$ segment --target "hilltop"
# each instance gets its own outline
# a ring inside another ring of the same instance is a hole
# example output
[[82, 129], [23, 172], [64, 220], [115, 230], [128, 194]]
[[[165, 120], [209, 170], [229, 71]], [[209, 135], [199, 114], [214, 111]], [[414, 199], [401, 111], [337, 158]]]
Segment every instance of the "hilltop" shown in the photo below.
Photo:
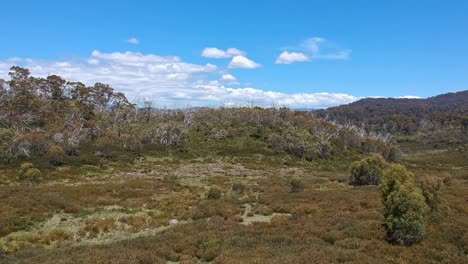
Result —
[[319, 118], [343, 125], [350, 124], [363, 128], [367, 131], [383, 133], [390, 133], [396, 136], [400, 136], [400, 140], [408, 140], [413, 141], [417, 140], [425, 142], [441, 142], [464, 143], [468, 142], [468, 91], [463, 91], [459, 92], [443, 94], [425, 99], [366, 98], [349, 104], [330, 108], [314, 112], [313, 115]]

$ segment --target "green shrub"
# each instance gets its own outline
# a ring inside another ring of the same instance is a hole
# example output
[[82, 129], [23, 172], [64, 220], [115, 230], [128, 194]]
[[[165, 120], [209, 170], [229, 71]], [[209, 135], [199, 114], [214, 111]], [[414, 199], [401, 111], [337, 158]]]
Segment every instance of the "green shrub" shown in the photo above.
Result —
[[24, 173], [28, 170], [35, 167], [34, 166], [32, 163], [26, 162], [24, 164], [23, 162], [20, 166], [19, 171], [20, 174]]
[[50, 159], [50, 163], [54, 165], [54, 166], [58, 166], [62, 164], [63, 163], [63, 159], [65, 155], [65, 152], [62, 147], [58, 146], [59, 145], [55, 145], [51, 147], [48, 152], [48, 155]]
[[412, 174], [407, 171], [402, 165], [392, 165], [384, 171], [383, 180], [380, 186], [381, 193], [383, 198], [384, 208], [385, 225], [387, 234], [387, 240], [392, 243], [409, 246], [422, 240], [425, 235], [425, 229], [426, 215], [429, 209], [425, 202], [422, 192], [415, 184]]
[[36, 168], [33, 167], [35, 166], [31, 163], [23, 163], [20, 167], [19, 171], [18, 180], [20, 182], [23, 184], [28, 184], [33, 186], [33, 187], [39, 183], [42, 179], [40, 170]]
[[301, 180], [297, 179], [292, 179], [292, 181], [291, 179], [289, 183], [290, 185], [290, 190], [292, 193], [299, 192], [303, 189], [303, 184]]
[[208, 199], [216, 200], [221, 198], [222, 194], [222, 191], [219, 189], [215, 187], [213, 187], [209, 189], [207, 196]]
[[352, 163], [351, 168], [350, 184], [355, 185], [378, 185], [381, 181], [384, 168], [388, 165], [385, 161], [380, 155], [375, 154], [365, 158], [359, 161]]
[[12, 152], [12, 148], [15, 134], [12, 130], [8, 129], [0, 128], [0, 159], [5, 159], [11, 156]]
[[397, 147], [393, 146], [391, 146], [387, 158], [389, 160], [395, 162], [400, 162], [401, 160], [401, 152]]
[[425, 199], [426, 203], [429, 207], [431, 220], [435, 221], [439, 220], [447, 214], [448, 209], [447, 202], [443, 199], [441, 194], [443, 183], [441, 179], [433, 178], [425, 178], [421, 183], [422, 193]]

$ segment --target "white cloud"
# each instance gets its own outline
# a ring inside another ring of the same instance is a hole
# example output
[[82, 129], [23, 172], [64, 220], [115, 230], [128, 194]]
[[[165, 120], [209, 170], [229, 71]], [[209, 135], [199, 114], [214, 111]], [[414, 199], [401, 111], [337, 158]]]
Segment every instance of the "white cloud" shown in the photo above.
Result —
[[221, 76], [220, 80], [222, 83], [233, 84], [239, 84], [239, 83], [236, 78], [236, 77], [232, 76], [234, 75], [228, 74], [226, 73]]
[[229, 74], [223, 74], [221, 78], [221, 80], [226, 81], [235, 81], [237, 80], [233, 75]]
[[423, 98], [419, 96], [405, 95], [407, 96], [402, 96], [396, 97], [399, 99], [421, 99]]
[[139, 40], [137, 38], [133, 37], [127, 40], [128, 43], [136, 45], [139, 44]]
[[347, 94], [331, 93], [302, 93], [288, 94], [270, 91], [265, 91], [253, 88], [230, 88], [222, 86], [210, 85], [196, 85], [195, 87], [203, 91], [207, 97], [203, 98], [206, 100], [214, 100], [221, 102], [228, 106], [237, 106], [244, 105], [247, 103], [252, 103], [259, 106], [269, 107], [274, 105], [279, 106], [285, 106], [295, 108], [320, 108], [349, 103], [361, 99]]
[[261, 67], [261, 65], [243, 56], [237, 56], [233, 57], [229, 65], [228, 64], [228, 68], [232, 69], [235, 68], [249, 69], [253, 69]]
[[209, 48], [205, 48], [202, 52], [201, 56], [203, 57], [220, 59], [223, 58], [230, 58], [236, 56], [245, 56], [246, 52], [240, 50], [235, 48], [230, 48], [225, 51], [217, 48], [211, 47]]
[[292, 107], [306, 107], [317, 108], [349, 103], [360, 98], [345, 94], [325, 93], [299, 93], [289, 94], [262, 90], [250, 87], [233, 88], [226, 85], [236, 84], [237, 79], [229, 73], [223, 73], [219, 78], [219, 72], [216, 66], [211, 64], [200, 65], [182, 61], [178, 56], [164, 56], [131, 52], [123, 52], [105, 53], [98, 51], [93, 51], [90, 57], [78, 60], [60, 61], [53, 61], [29, 59], [0, 60], [0, 78], [8, 79], [9, 68], [15, 64], [29, 69], [34, 76], [44, 77], [51, 74], [56, 74], [72, 81], [80, 81], [88, 85], [92, 85], [96, 82], [108, 83], [118, 91], [123, 92], [134, 102], [139, 98], [153, 98], [157, 106], [182, 106], [188, 103], [194, 106], [244, 105], [252, 101], [255, 105], [268, 107], [274, 105]]
[[91, 58], [93, 59], [88, 59], [88, 63], [92, 65], [98, 65], [99, 64], [99, 60], [97, 59]]
[[275, 63], [278, 64], [290, 64], [296, 62], [306, 62], [311, 60], [308, 56], [303, 53], [292, 52], [284, 51], [284, 52], [280, 54]]

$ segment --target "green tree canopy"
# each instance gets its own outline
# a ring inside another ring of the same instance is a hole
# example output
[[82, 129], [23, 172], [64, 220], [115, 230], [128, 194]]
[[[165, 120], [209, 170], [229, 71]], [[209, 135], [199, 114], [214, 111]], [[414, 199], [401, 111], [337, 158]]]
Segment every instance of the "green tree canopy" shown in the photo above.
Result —
[[425, 202], [425, 198], [422, 193], [415, 183], [412, 174], [407, 171], [402, 165], [394, 164], [384, 171], [384, 176], [380, 188], [383, 197], [385, 224], [387, 232], [387, 240], [393, 243], [408, 246], [421, 241], [424, 237], [426, 232], [425, 227], [427, 214], [429, 209]]

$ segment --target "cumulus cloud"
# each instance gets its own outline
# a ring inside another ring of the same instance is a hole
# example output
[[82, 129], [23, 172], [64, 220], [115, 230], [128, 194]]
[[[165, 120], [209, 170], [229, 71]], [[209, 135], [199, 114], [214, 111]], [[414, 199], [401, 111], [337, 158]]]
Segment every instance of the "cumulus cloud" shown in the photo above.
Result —
[[133, 37], [127, 40], [128, 43], [136, 45], [139, 44], [139, 40], [137, 38]]
[[295, 108], [321, 108], [354, 102], [360, 98], [346, 94], [334, 93], [302, 93], [288, 94], [271, 91], [265, 91], [253, 88], [231, 88], [222, 86], [210, 85], [196, 85], [195, 87], [199, 89], [206, 95], [205, 100], [214, 100], [221, 102], [225, 105], [230, 106], [237, 106], [252, 102], [255, 105], [267, 107], [275, 105], [278, 106], [285, 106]]
[[237, 56], [233, 57], [229, 65], [228, 64], [228, 68], [232, 69], [236, 68], [247, 69], [253, 69], [261, 67], [261, 65], [243, 56]]
[[237, 79], [237, 78], [230, 74], [226, 73], [221, 76], [220, 80], [222, 83], [231, 84], [239, 84], [238, 80]]
[[294, 108], [301, 107], [319, 108], [348, 103], [360, 99], [349, 94], [325, 93], [299, 93], [289, 94], [271, 91], [266, 91], [250, 87], [234, 88], [228, 86], [236, 83], [237, 79], [229, 73], [223, 73], [220, 78], [218, 67], [211, 64], [195, 64], [187, 62], [176, 56], [162, 56], [154, 54], [145, 54], [134, 52], [124, 52], [104, 53], [96, 50], [87, 58], [77, 60], [55, 61], [16, 58], [0, 61], [0, 78], [8, 79], [9, 68], [15, 64], [30, 69], [32, 75], [44, 77], [51, 74], [56, 74], [72, 81], [80, 81], [92, 86], [95, 82], [109, 83], [117, 91], [123, 92], [136, 103], [137, 98], [152, 98], [157, 106], [182, 106], [188, 103], [194, 106], [218, 106], [223, 104], [231, 106], [253, 103], [257, 105], [266, 107], [274, 105]]
[[304, 53], [292, 52], [284, 51], [284, 52], [280, 54], [275, 63], [278, 64], [290, 64], [296, 62], [305, 62], [310, 61], [310, 58], [306, 55]]
[[220, 59], [225, 58], [230, 58], [236, 56], [245, 56], [246, 52], [240, 50], [235, 48], [230, 48], [226, 50], [222, 50], [217, 48], [211, 47], [209, 48], [205, 48], [202, 52], [201, 56], [203, 57]]
[[233, 75], [229, 74], [223, 74], [221, 78], [222, 80], [227, 81], [235, 81], [237, 80]]

